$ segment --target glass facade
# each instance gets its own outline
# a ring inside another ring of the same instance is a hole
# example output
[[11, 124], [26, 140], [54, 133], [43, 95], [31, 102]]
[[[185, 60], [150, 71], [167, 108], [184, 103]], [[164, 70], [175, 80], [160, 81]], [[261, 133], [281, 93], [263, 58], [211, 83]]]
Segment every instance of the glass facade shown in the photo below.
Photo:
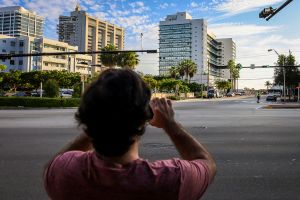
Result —
[[190, 23], [183, 24], [165, 25], [160, 25], [159, 34], [159, 75], [165, 75], [169, 74], [169, 69], [173, 66], [177, 65], [181, 60], [187, 59], [191, 59], [191, 52], [192, 32], [192, 28]]

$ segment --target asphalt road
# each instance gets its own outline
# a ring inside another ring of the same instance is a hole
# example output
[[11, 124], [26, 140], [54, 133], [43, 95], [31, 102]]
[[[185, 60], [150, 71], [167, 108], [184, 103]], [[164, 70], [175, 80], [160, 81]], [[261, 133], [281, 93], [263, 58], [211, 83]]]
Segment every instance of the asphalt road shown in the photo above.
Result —
[[[178, 102], [173, 104], [176, 111], [176, 117], [189, 131], [211, 151], [217, 161], [218, 171], [215, 180], [202, 199], [209, 200], [236, 200], [240, 199], [245, 200], [261, 199], [300, 200], [300, 110], [267, 110], [258, 108], [266, 103], [257, 104], [254, 98], [233, 100], [220, 100], [189, 102]], [[65, 143], [73, 138], [80, 131], [77, 127], [73, 117], [76, 109], [53, 109], [51, 110], [0, 110], [0, 198], [5, 200], [16, 199], [28, 200], [37, 199], [48, 199], [42, 184], [42, 172], [43, 166]], [[142, 140], [141, 157], [151, 160], [178, 157], [176, 150], [162, 131], [149, 126]]]

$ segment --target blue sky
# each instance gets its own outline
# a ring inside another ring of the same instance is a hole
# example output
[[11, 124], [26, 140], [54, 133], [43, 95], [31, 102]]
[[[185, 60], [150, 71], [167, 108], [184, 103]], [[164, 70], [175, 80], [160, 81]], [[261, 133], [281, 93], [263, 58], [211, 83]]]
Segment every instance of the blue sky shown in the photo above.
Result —
[[[276, 53], [266, 51], [271, 48], [275, 49], [280, 53], [288, 53], [289, 49], [293, 52], [298, 62], [300, 62], [300, 27], [297, 21], [300, 17], [299, 9], [300, 7], [300, 0], [295, 0], [268, 22], [258, 18], [258, 14], [262, 8], [272, 6], [275, 8], [279, 7], [285, 0], [212, 0], [195, 1], [169, 0], [164, 1], [156, 0], [151, 1], [131, 0], [25, 0], [0, 0], [1, 6], [20, 5], [30, 10], [35, 11], [46, 18], [45, 29], [45, 36], [57, 40], [56, 27], [59, 15], [69, 15], [70, 11], [74, 10], [77, 2], [81, 5], [82, 9], [87, 11], [91, 15], [119, 25], [125, 28], [126, 32], [125, 41], [125, 49], [139, 49], [141, 45], [140, 38], [140, 33], [144, 33], [143, 42], [144, 49], [158, 49], [158, 23], [162, 20], [169, 14], [173, 14], [180, 11], [186, 11], [190, 13], [194, 19], [199, 18], [205, 18], [208, 22], [208, 29], [214, 33], [217, 37], [232, 37], [236, 43], [237, 49], [237, 61], [244, 66], [249, 66], [250, 64], [261, 65], [267, 64], [272, 65], [276, 60]], [[273, 69], [258, 69], [252, 70], [243, 69], [241, 72], [240, 88], [246, 87], [263, 88], [265, 80], [272, 80], [273, 73]], [[152, 55], [144, 54], [140, 56], [141, 63], [136, 70], [146, 73], [153, 74], [158, 74], [158, 55]]]

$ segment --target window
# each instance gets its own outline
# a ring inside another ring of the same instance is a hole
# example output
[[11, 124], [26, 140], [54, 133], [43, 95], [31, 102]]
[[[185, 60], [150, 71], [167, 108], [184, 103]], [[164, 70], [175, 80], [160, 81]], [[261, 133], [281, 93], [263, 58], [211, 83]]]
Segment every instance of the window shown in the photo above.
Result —
[[6, 40], [2, 40], [3, 43], [6, 43]]
[[14, 60], [10, 60], [10, 65], [14, 65], [15, 63], [15, 61]]
[[16, 45], [15, 41], [11, 41], [10, 44], [11, 46], [15, 46]]
[[6, 50], [4, 49], [2, 49], [2, 52], [6, 52]]
[[23, 47], [24, 45], [24, 41], [20, 41], [19, 44], [20, 47]]
[[19, 65], [23, 65], [23, 60], [19, 60]]

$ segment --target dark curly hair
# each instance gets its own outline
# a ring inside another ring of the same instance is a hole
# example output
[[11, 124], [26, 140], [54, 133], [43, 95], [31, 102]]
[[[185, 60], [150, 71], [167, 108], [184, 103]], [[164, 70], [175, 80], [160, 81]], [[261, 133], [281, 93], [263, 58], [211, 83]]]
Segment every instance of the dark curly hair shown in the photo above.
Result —
[[82, 98], [80, 107], [75, 115], [79, 125], [83, 125], [84, 131], [91, 137], [93, 145], [97, 153], [104, 156], [111, 157], [123, 156], [134, 142], [134, 136], [141, 136], [145, 131], [145, 122], [153, 117], [153, 114], [149, 104], [151, 96], [151, 92], [149, 88], [137, 73], [131, 70], [119, 69], [108, 69], [101, 73], [98, 79], [91, 84], [85, 92]]

